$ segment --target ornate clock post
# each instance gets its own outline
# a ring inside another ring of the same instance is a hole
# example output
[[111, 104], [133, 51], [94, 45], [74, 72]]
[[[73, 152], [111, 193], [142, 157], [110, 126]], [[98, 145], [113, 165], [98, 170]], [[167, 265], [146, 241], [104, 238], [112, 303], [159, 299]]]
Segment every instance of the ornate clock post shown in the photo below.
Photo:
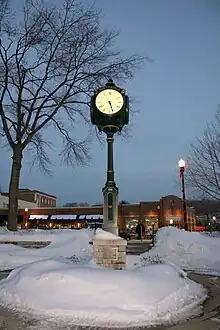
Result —
[[114, 177], [113, 150], [114, 134], [121, 131], [124, 125], [127, 125], [129, 121], [129, 102], [128, 97], [125, 93], [125, 90], [118, 87], [114, 84], [112, 79], [109, 79], [108, 83], [104, 87], [97, 90], [91, 98], [91, 120], [92, 124], [96, 125], [99, 131], [105, 133], [107, 137], [107, 180], [103, 189], [104, 202], [103, 213], [103, 229], [112, 233], [118, 235], [118, 228], [117, 224], [118, 212], [118, 189], [115, 182]]

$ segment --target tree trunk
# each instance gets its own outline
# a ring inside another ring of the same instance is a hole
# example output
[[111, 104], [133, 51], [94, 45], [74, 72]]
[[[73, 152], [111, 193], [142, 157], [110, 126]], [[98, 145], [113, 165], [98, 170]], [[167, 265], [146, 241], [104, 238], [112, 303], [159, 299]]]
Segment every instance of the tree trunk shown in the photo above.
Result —
[[18, 192], [20, 176], [20, 173], [22, 165], [22, 149], [21, 145], [16, 145], [13, 151], [12, 162], [11, 174], [9, 188], [9, 206], [8, 219], [7, 226], [8, 230], [15, 231], [17, 231], [17, 225], [18, 205]]

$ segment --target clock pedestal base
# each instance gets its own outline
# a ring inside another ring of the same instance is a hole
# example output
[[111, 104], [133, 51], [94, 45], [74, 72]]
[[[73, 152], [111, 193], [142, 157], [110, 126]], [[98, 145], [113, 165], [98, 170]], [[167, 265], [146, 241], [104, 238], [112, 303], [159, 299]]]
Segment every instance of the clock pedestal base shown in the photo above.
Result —
[[103, 230], [107, 231], [115, 235], [118, 235], [118, 227], [117, 223], [118, 215], [118, 189], [114, 184], [112, 185], [108, 185], [107, 186], [108, 182], [105, 187], [103, 189], [104, 202], [103, 211]]

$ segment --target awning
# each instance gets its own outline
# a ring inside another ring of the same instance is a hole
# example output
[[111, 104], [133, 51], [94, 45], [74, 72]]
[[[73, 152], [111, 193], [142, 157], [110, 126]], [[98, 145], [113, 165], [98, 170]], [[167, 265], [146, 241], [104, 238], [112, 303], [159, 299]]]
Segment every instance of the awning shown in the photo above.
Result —
[[46, 219], [44, 220], [48, 219], [48, 215], [30, 215], [29, 218], [29, 220], [40, 219]]
[[76, 220], [77, 216], [78, 215], [72, 214], [67, 215], [65, 214], [55, 214], [57, 215], [52, 215], [50, 219], [52, 220], [53, 219], [58, 219], [56, 220], [61, 219], [72, 220]]
[[96, 220], [97, 218], [97, 220], [102, 218], [104, 216], [100, 214], [96, 214], [94, 215], [86, 215], [86, 220], [90, 220], [91, 219]]
[[79, 215], [78, 219], [80, 220], [84, 220], [86, 216], [87, 215]]

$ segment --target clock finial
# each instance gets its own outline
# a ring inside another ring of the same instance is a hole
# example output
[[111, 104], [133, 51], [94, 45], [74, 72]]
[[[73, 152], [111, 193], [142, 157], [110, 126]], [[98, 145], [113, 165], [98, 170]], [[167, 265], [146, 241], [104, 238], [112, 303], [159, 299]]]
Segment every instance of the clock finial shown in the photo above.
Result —
[[112, 78], [110, 78], [106, 84], [106, 87], [110, 87], [115, 86], [115, 85]]

